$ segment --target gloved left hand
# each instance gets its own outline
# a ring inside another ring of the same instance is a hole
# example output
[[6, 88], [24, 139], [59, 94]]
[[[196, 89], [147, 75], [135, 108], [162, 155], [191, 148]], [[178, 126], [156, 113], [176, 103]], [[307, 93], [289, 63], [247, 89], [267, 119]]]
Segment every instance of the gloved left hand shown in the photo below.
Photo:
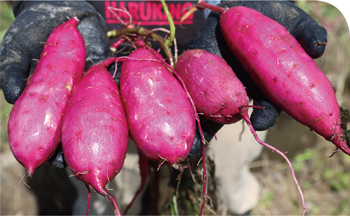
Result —
[[6, 99], [9, 103], [13, 104], [21, 94], [26, 84], [27, 77], [33, 72], [47, 38], [54, 28], [66, 21], [75, 14], [80, 20], [78, 28], [84, 39], [86, 46], [87, 59], [86, 60], [86, 69], [104, 59], [111, 54], [108, 39], [106, 33], [106, 24], [104, 20], [87, 1], [49, 1], [45, 2], [33, 1], [15, 1], [13, 5], [13, 11], [16, 18], [6, 33], [1, 43], [0, 58], [0, 83]]
[[[53, 29], [75, 15], [80, 21], [78, 25], [79, 30], [84, 39], [87, 57], [86, 62], [86, 69], [113, 55], [109, 47], [109, 40], [106, 33], [106, 23], [102, 16], [86, 1], [15, 1], [13, 5], [13, 11], [16, 18], [6, 33], [1, 43], [0, 56], [0, 86], [4, 93], [6, 101], [13, 105], [24, 89], [28, 77], [34, 70], [42, 51], [46, 41]], [[56, 153], [50, 159], [54, 167], [64, 168], [66, 165], [63, 158], [62, 149], [58, 148]]]

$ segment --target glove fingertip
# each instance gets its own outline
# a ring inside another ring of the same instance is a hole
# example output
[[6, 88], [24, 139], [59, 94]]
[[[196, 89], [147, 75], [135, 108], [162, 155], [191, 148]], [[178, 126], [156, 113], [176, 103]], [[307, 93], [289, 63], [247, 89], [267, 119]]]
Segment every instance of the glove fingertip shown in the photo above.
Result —
[[326, 48], [327, 40], [327, 32], [325, 28], [319, 25], [316, 25], [311, 28], [304, 28], [299, 35], [300, 35], [297, 39], [309, 56], [313, 58], [318, 58], [322, 56]]
[[51, 157], [49, 158], [48, 162], [51, 164], [53, 168], [56, 168], [63, 169], [67, 167], [67, 164], [64, 158], [62, 144], [60, 143], [58, 147]]
[[26, 77], [24, 77], [20, 74], [16, 74], [19, 76], [8, 77], [8, 79], [4, 78], [7, 80], [2, 80], [1, 87], [4, 93], [4, 96], [7, 102], [11, 104], [14, 104], [19, 97], [23, 91], [26, 85]]
[[194, 142], [190, 152], [189, 153], [187, 157], [191, 159], [192, 158], [193, 158], [198, 155], [202, 153], [202, 149], [203, 149], [200, 135], [198, 131], [199, 130], [196, 130]]
[[268, 129], [274, 125], [281, 111], [272, 104], [269, 102], [262, 100], [254, 100], [254, 105], [257, 106], [264, 107], [264, 109], [260, 109], [254, 108], [254, 109], [250, 117], [250, 119], [254, 129], [257, 131], [263, 131]]

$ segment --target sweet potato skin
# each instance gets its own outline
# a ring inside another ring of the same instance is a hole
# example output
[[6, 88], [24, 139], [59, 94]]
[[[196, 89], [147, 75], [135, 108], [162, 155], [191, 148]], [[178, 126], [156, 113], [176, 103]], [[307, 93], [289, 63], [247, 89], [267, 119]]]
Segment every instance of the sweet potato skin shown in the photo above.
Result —
[[[169, 71], [148, 48], [139, 48], [130, 54], [128, 59], [122, 65], [120, 81], [120, 89], [130, 128], [131, 137], [134, 141], [142, 153], [151, 160], [173, 164], [177, 164], [185, 159], [192, 148], [196, 128], [194, 113], [193, 109], [184, 90], [180, 84]], [[162, 58], [159, 54], [158, 58]]]
[[272, 102], [281, 107], [283, 111], [299, 122], [305, 125], [326, 139], [330, 140], [346, 153], [350, 155], [350, 149], [347, 145], [343, 137], [339, 108], [331, 83], [317, 65], [296, 40], [285, 28], [273, 20], [250, 8], [237, 6], [226, 10], [222, 15], [220, 21], [220, 26], [224, 37], [228, 45], [244, 67], [264, 93], [269, 97]]
[[120, 171], [123, 165], [128, 145], [128, 140], [129, 136], [127, 122], [124, 110], [117, 85], [103, 63], [91, 67], [86, 73], [81, 81], [77, 86], [72, 95], [70, 102], [66, 110], [62, 130], [62, 146], [66, 161], [69, 167], [78, 179], [91, 187], [97, 192], [102, 195], [108, 194], [105, 188], [108, 182], [112, 180]]
[[34, 170], [45, 162], [55, 150], [59, 143], [61, 136], [61, 129], [63, 118], [63, 113], [69, 98], [71, 91], [80, 80], [85, 66], [85, 60], [86, 52], [83, 38], [76, 27], [78, 20], [74, 17], [56, 28], [50, 35], [45, 45], [38, 63], [35, 70], [28, 80], [24, 90], [14, 105], [11, 112], [8, 124], [10, 147], [16, 159], [27, 169], [29, 176], [33, 174]]
[[224, 124], [234, 123], [242, 119], [239, 108], [242, 106], [247, 106], [249, 102], [248, 99], [247, 94], [243, 85], [232, 70], [223, 59], [216, 55], [201, 49], [195, 49], [184, 52], [179, 57], [176, 66], [176, 71], [184, 81], [189, 92], [199, 113], [203, 113], [204, 117], [217, 123]]

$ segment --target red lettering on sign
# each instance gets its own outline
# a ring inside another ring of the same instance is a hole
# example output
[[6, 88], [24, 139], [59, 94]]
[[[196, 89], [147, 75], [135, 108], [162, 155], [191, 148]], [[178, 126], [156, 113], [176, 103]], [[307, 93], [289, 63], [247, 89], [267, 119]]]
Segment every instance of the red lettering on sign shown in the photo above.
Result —
[[[129, 14], [121, 10], [127, 10], [132, 18], [132, 22], [137, 25], [168, 25], [167, 17], [164, 11], [161, 3], [157, 1], [148, 1], [144, 2], [135, 0], [136, 1], [105, 1], [105, 6], [104, 4], [106, 22], [110, 24], [115, 23], [129, 23], [130, 19]], [[174, 3], [169, 3], [167, 4], [175, 25], [179, 24], [182, 16], [189, 10], [194, 7], [191, 2], [176, 2]], [[193, 24], [194, 15], [192, 13], [186, 20], [182, 22], [182, 25], [186, 25]]]
[[109, 9], [110, 3], [109, 1], [105, 1], [105, 18], [107, 19], [111, 18], [111, 14]]
[[111, 1], [111, 8], [113, 8], [108, 10], [112, 13], [112, 18], [116, 19], [117, 18], [115, 10], [112, 10], [117, 8], [117, 3], [113, 1], [112, 3]]
[[116, 2], [112, 2], [106, 1], [105, 4], [105, 15], [106, 19], [111, 19], [109, 18], [115, 19], [116, 17], [116, 15], [112, 12], [114, 12], [113, 9], [110, 8], [117, 8]]
[[152, 19], [155, 20], [163, 20], [162, 5], [156, 2], [155, 1], [152, 5]]
[[[146, 21], [150, 20], [152, 12], [151, 14], [151, 4], [150, 2], [146, 3], [146, 7], [145, 8], [145, 3], [141, 2], [143, 3], [140, 3], [140, 17], [142, 21]], [[146, 16], [145, 14], [146, 12]]]
[[[133, 24], [138, 25], [148, 26], [153, 25], [162, 25], [167, 26], [169, 25], [168, 21], [142, 21], [140, 24], [140, 21], [132, 21]], [[120, 24], [120, 22], [119, 20], [115, 20], [109, 19], [111, 20], [107, 20], [106, 23], [111, 24]], [[188, 25], [193, 24], [193, 21], [191, 20], [186, 20], [181, 23], [183, 25]], [[175, 26], [180, 24], [180, 21], [174, 21]], [[130, 21], [128, 20], [124, 20], [122, 21], [126, 23]]]
[[139, 15], [139, 4], [135, 2], [128, 2], [128, 10], [132, 18], [136, 20], [140, 20]]
[[[128, 14], [122, 11], [119, 11], [118, 15], [120, 19], [124, 19], [129, 20]], [[125, 2], [122, 1], [120, 2], [119, 3], [118, 9], [125, 10], [126, 8]], [[127, 21], [126, 23], [128, 23]]]

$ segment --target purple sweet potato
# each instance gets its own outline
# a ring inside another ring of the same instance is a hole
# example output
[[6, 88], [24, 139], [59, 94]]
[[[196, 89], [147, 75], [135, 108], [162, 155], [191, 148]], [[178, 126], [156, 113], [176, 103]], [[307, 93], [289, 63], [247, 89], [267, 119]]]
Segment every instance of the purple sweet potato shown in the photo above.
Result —
[[63, 119], [63, 113], [70, 96], [71, 91], [80, 80], [82, 76], [85, 65], [85, 59], [86, 53], [83, 38], [76, 27], [78, 22], [78, 18], [74, 17], [72, 19], [54, 29], [47, 40], [38, 63], [35, 70], [28, 80], [27, 85], [12, 109], [8, 123], [9, 139], [10, 147], [15, 157], [27, 170], [29, 176], [32, 176], [35, 169], [41, 165], [50, 157], [57, 147], [61, 138], [61, 130]]
[[227, 9], [208, 5], [204, 2], [199, 2], [198, 6], [209, 8], [221, 13], [220, 26], [223, 35], [229, 47], [259, 87], [269, 98], [272, 102], [281, 107], [283, 111], [302, 124], [305, 125], [318, 134], [330, 141], [347, 154], [350, 155], [350, 148], [344, 135], [345, 129], [341, 126], [347, 122], [341, 122], [340, 109], [333, 88], [330, 82], [314, 61], [304, 50], [295, 38], [289, 33], [287, 29], [275, 21], [252, 9], [245, 7], [234, 7]]
[[[293, 168], [289, 160], [282, 152], [259, 139], [251, 123], [247, 110], [249, 106], [248, 97], [243, 85], [225, 61], [218, 56], [204, 50], [195, 49], [184, 52], [179, 58], [176, 65], [177, 74], [182, 78], [196, 107], [205, 117], [217, 123], [226, 124], [234, 123], [243, 118], [248, 125], [257, 142], [271, 149], [281, 155], [286, 160], [290, 167], [293, 177], [301, 196], [305, 213], [305, 207], [303, 195], [297, 180], [296, 179]], [[203, 211], [204, 205], [202, 205], [200, 215]]]
[[194, 110], [182, 86], [160, 59], [163, 59], [159, 54], [147, 48], [139, 48], [131, 53], [122, 65], [120, 81], [120, 89], [129, 124], [131, 137], [134, 141], [140, 151], [147, 157], [152, 160], [157, 161], [161, 164], [165, 162], [170, 164], [175, 167], [186, 158], [192, 147], [194, 139], [196, 123], [195, 122]]
[[223, 59], [216, 55], [200, 49], [194, 49], [186, 51], [180, 55], [176, 64], [176, 71], [183, 80], [190, 94], [199, 113], [201, 113], [209, 120], [222, 124], [227, 124], [234, 123], [242, 119], [240, 108], [243, 106], [248, 106], [249, 102], [246, 91], [243, 85], [232, 70]]
[[113, 78], [107, 70], [106, 67], [113, 62], [116, 58], [110, 58], [99, 64], [91, 67], [84, 76], [73, 92], [69, 104], [66, 109], [62, 130], [62, 146], [65, 159], [70, 169], [76, 177], [101, 195], [105, 196], [114, 206], [117, 214], [120, 215], [119, 209], [114, 198], [105, 187], [120, 171], [123, 165], [128, 145], [128, 141], [129, 135], [127, 121], [117, 85]]

